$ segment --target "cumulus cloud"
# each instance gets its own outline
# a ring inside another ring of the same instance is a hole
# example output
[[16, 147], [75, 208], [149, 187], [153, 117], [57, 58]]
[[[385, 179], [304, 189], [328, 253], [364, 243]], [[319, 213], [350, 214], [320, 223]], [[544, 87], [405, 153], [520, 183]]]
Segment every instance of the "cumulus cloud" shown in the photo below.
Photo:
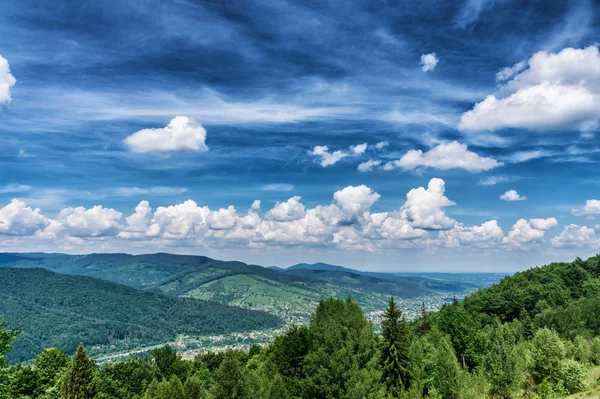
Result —
[[375, 144], [375, 148], [378, 150], [381, 150], [389, 146], [389, 142], [387, 141], [382, 141]]
[[43, 216], [39, 208], [32, 209], [23, 202], [15, 199], [13, 199], [10, 204], [0, 208], [0, 234], [11, 235], [20, 235], [24, 236], [33, 234], [40, 229], [44, 228], [50, 221], [50, 220]]
[[439, 60], [435, 53], [431, 53], [427, 54], [422, 54], [421, 57], [421, 63], [420, 61], [422, 72], [426, 72], [434, 70], [437, 65], [439, 61]]
[[382, 161], [378, 160], [369, 160], [367, 161], [362, 163], [358, 165], [357, 170], [361, 172], [367, 172], [372, 170], [380, 165], [381, 165]]
[[334, 193], [334, 199], [336, 204], [345, 215], [349, 216], [352, 220], [361, 215], [365, 212], [380, 198], [379, 194], [373, 191], [368, 187], [364, 185], [358, 186], [349, 186]]
[[183, 116], [177, 116], [171, 120], [165, 128], [145, 129], [138, 131], [125, 139], [125, 143], [132, 151], [142, 153], [150, 153], [167, 154], [186, 151], [191, 151], [204, 152], [209, 150], [205, 143], [206, 137], [206, 131], [201, 124], [190, 118]]
[[513, 190], [508, 190], [498, 198], [502, 199], [504, 201], [519, 201], [526, 200], [527, 197], [523, 196], [520, 195], [517, 191]]
[[567, 247], [581, 247], [590, 245], [595, 243], [595, 230], [586, 226], [579, 226], [575, 224], [570, 225], [565, 227], [563, 231], [560, 235], [556, 236], [551, 239], [551, 245], [558, 248]]
[[492, 247], [503, 240], [504, 234], [496, 220], [492, 220], [483, 223], [479, 226], [474, 226], [470, 227], [466, 226], [461, 223], [458, 223], [450, 230], [440, 232], [440, 238], [444, 241], [446, 246], [451, 247], [472, 246], [484, 248]]
[[472, 172], [476, 172], [485, 171], [499, 167], [504, 164], [492, 158], [480, 156], [473, 152], [469, 151], [466, 145], [456, 142], [438, 144], [437, 146], [426, 152], [419, 150], [409, 150], [401, 159], [387, 163], [384, 167], [385, 170], [390, 170], [396, 168], [401, 168], [407, 170], [413, 170], [420, 167], [428, 167], [442, 170], [457, 169], [463, 169]]
[[367, 147], [367, 143], [364, 143], [360, 144], [354, 145], [350, 147], [351, 150], [354, 155], [360, 155], [364, 153], [366, 151]]
[[591, 216], [600, 215], [600, 200], [592, 199], [591, 200], [587, 200], [584, 206], [580, 208], [575, 208], [571, 209], [571, 213], [576, 216]]
[[7, 60], [0, 55], [0, 104], [4, 103], [4, 104], [8, 103], [12, 100], [11, 93], [11, 88], [16, 84], [16, 80], [10, 72], [9, 64]]
[[505, 71], [500, 77], [515, 75], [502, 88], [507, 95], [499, 98], [494, 95], [489, 95], [481, 102], [476, 104], [473, 109], [463, 114], [458, 128], [467, 131], [492, 130], [507, 128], [522, 128], [538, 130], [571, 128], [586, 131], [595, 127], [600, 117], [600, 54], [597, 46], [591, 46], [584, 49], [566, 48], [558, 53], [538, 52], [527, 61], [527, 68], [518, 73], [514, 70]]
[[505, 241], [514, 245], [519, 246], [525, 243], [538, 241], [542, 240], [544, 236], [544, 230], [534, 228], [530, 222], [524, 219], [519, 219], [513, 226], [506, 237]]
[[407, 199], [401, 210], [402, 216], [407, 218], [411, 222], [414, 227], [429, 230], [445, 230], [450, 229], [455, 225], [455, 221], [445, 214], [444, 208], [450, 206], [455, 205], [455, 203], [444, 196], [445, 190], [445, 182], [441, 179], [435, 178], [430, 180], [427, 189], [421, 187], [410, 190], [407, 194]]
[[222, 208], [217, 211], [210, 211], [206, 217], [206, 222], [209, 228], [213, 230], [228, 230], [234, 227], [237, 221], [236, 209], [232, 206], [230, 206], [226, 209]]
[[[490, 220], [471, 227], [446, 216], [445, 209], [455, 203], [445, 196], [445, 181], [433, 177], [426, 187], [414, 188], [407, 193], [405, 203], [399, 208], [374, 213], [372, 209], [381, 196], [366, 185], [349, 186], [334, 192], [330, 203], [307, 208], [297, 195], [284, 202], [278, 202], [261, 218], [261, 200], [254, 200], [246, 214], [238, 214], [234, 206], [212, 209], [190, 200], [170, 206], [160, 206], [153, 210], [148, 201], [141, 201], [124, 220], [121, 212], [98, 205], [88, 209], [81, 207], [65, 207], [55, 218], [48, 218], [22, 201], [14, 200], [0, 210], [0, 245], [13, 245], [20, 240], [57, 246], [66, 245], [72, 248], [125, 248], [133, 246], [139, 248], [199, 247], [208, 248], [244, 247], [251, 248], [304, 246], [323, 248], [341, 248], [354, 251], [383, 251], [405, 249], [435, 250], [439, 248], [476, 248], [488, 251], [499, 250], [526, 249], [528, 244], [537, 247], [544, 241], [544, 233], [557, 225], [556, 218], [519, 220], [505, 237], [497, 221]], [[575, 237], [589, 235], [589, 230], [569, 228], [553, 241], [554, 246], [580, 245]]]
[[274, 208], [273, 208], [267, 212], [266, 217], [271, 220], [280, 221], [288, 221], [297, 220], [303, 218], [305, 214], [305, 209], [304, 205], [300, 201], [301, 197], [295, 196], [282, 203], [277, 202]]
[[343, 158], [348, 155], [342, 151], [329, 152], [328, 146], [315, 146], [312, 150], [308, 152], [309, 154], [320, 158], [320, 166], [325, 167], [330, 166], [335, 164]]
[[110, 208], [105, 208], [100, 205], [87, 209], [83, 207], [69, 208], [64, 208], [52, 222], [49, 227], [55, 235], [59, 230], [73, 237], [100, 237], [104, 236], [117, 235], [120, 230], [120, 226], [119, 221], [122, 217], [122, 213]]
[[529, 220], [530, 225], [535, 229], [544, 231], [549, 230], [558, 225], [558, 222], [556, 218], [549, 218], [545, 219], [537, 218], [533, 218]]

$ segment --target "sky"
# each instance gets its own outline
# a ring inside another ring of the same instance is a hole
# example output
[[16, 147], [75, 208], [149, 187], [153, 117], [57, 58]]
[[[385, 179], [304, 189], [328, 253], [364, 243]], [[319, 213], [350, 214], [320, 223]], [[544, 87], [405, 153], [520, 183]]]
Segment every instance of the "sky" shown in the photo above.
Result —
[[9, 0], [0, 2], [0, 251], [171, 253], [198, 254], [268, 266], [320, 261], [374, 271], [508, 272], [600, 253], [600, 6], [589, 0], [560, 1], [470, 0], [452, 1], [363, 0], [279, 1], [105, 0], [96, 2]]

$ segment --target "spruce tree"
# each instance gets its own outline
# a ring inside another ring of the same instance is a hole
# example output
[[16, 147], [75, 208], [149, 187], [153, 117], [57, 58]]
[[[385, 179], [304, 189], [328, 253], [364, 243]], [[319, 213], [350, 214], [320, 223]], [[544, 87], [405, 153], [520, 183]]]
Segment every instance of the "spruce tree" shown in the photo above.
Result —
[[62, 399], [96, 399], [98, 396], [98, 387], [94, 372], [95, 365], [92, 359], [87, 356], [82, 343], [80, 343], [74, 356], [73, 360], [69, 366], [65, 375], [62, 387]]
[[408, 326], [402, 312], [398, 307], [393, 297], [391, 297], [389, 304], [384, 313], [382, 324], [382, 349], [381, 354], [382, 376], [382, 382], [386, 385], [387, 391], [396, 396], [401, 390], [408, 389], [409, 385], [409, 352], [410, 344]]

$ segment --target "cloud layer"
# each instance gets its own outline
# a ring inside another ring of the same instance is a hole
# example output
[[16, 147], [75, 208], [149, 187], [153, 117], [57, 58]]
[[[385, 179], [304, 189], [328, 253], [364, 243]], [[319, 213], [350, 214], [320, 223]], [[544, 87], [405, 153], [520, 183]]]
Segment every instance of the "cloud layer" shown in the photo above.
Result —
[[[38, 245], [55, 245], [61, 248], [84, 248], [92, 242], [103, 248], [120, 248], [132, 244], [149, 248], [158, 247], [218, 248], [237, 247], [253, 248], [276, 247], [342, 248], [347, 250], [377, 252], [411, 248], [432, 251], [448, 248], [472, 248], [490, 250], [521, 250], [538, 246], [545, 242], [545, 233], [559, 225], [555, 218], [519, 219], [505, 236], [497, 220], [488, 220], [478, 225], [468, 226], [447, 215], [447, 209], [456, 203], [445, 196], [445, 181], [433, 177], [426, 187], [414, 188], [407, 193], [402, 206], [385, 211], [372, 211], [381, 195], [364, 185], [349, 186], [335, 192], [329, 204], [306, 207], [299, 196], [294, 196], [283, 202], [278, 202], [261, 216], [261, 201], [256, 200], [248, 210], [241, 213], [233, 206], [216, 209], [198, 205], [193, 199], [169, 206], [160, 206], [153, 210], [148, 201], [141, 201], [133, 213], [126, 217], [119, 211], [99, 205], [87, 209], [83, 207], [70, 207], [62, 209], [54, 218], [44, 216], [40, 209], [30, 207], [22, 201], [14, 200], [0, 209], [0, 246], [22, 242]], [[594, 242], [594, 230], [587, 227], [571, 225], [550, 241], [554, 248], [583, 246]]]

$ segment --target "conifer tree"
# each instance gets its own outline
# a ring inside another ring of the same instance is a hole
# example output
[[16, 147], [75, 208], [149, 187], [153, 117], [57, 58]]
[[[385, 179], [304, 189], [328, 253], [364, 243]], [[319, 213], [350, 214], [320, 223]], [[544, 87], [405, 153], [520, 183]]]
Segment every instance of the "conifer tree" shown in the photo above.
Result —
[[88, 358], [82, 343], [80, 343], [72, 361], [67, 370], [62, 387], [62, 399], [96, 399], [98, 396], [98, 387], [94, 372], [95, 365], [92, 359]]
[[392, 297], [384, 313], [382, 324], [382, 351], [381, 355], [382, 375], [382, 380], [391, 394], [397, 394], [404, 389], [408, 389], [409, 385], [409, 353], [410, 343], [408, 326], [402, 312], [398, 307], [393, 297]]

